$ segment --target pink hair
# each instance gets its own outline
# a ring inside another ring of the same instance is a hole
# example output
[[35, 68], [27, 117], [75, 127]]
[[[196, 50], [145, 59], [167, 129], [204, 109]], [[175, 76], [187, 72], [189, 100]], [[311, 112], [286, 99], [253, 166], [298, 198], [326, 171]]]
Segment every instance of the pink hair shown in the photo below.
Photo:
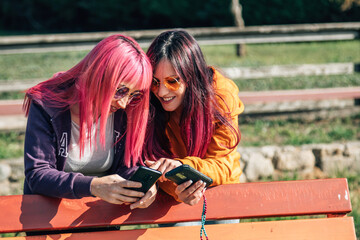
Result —
[[118, 34], [107, 37], [100, 42], [76, 65], [68, 71], [54, 75], [54, 77], [31, 88], [26, 92], [26, 96], [24, 102], [24, 109], [27, 115], [32, 98], [41, 103], [44, 99], [50, 107], [65, 108], [67, 109], [74, 104], [79, 104], [80, 129], [80, 136], [79, 140], [80, 150], [80, 156], [83, 152], [86, 140], [91, 138], [90, 131], [93, 125], [99, 121], [98, 116], [100, 116], [100, 138], [103, 145], [105, 144], [105, 132], [107, 119], [109, 115], [110, 106], [117, 87], [122, 84], [135, 89], [144, 91], [143, 99], [139, 104], [134, 107], [126, 107], [127, 119], [126, 141], [124, 161], [126, 166], [133, 166], [140, 162], [145, 135], [149, 109], [149, 88], [151, 84], [152, 76], [152, 67], [146, 55], [137, 43], [132, 38]]

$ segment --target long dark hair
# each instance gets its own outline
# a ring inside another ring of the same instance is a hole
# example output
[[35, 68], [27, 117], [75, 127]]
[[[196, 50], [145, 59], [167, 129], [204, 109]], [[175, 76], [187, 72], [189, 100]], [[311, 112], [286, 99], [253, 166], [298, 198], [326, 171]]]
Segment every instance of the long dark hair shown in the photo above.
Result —
[[[226, 146], [230, 148], [235, 148], [240, 140], [240, 134], [236, 126], [232, 125], [229, 111], [220, 113], [218, 101], [221, 97], [216, 97], [213, 85], [214, 70], [207, 65], [202, 52], [197, 42], [190, 34], [183, 30], [172, 30], [161, 33], [151, 44], [147, 52], [154, 71], [160, 61], [164, 59], [170, 62], [181, 79], [183, 79], [186, 85], [186, 91], [182, 105], [183, 109], [180, 118], [180, 123], [181, 135], [187, 149], [187, 155], [190, 156], [204, 157], [207, 151], [208, 146], [214, 133], [215, 127], [219, 124], [227, 126], [236, 137], [237, 140], [235, 146]], [[169, 119], [169, 114], [162, 107], [158, 99], [152, 93], [151, 98], [151, 105], [153, 109], [149, 124], [145, 150], [146, 157], [154, 159], [161, 157], [174, 157], [170, 150], [170, 145], [165, 132], [166, 126]]]

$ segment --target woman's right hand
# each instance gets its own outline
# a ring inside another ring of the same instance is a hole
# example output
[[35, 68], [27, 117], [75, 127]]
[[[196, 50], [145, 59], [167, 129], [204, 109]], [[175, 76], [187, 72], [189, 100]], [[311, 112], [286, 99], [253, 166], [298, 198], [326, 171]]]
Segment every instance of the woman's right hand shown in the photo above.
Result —
[[205, 191], [206, 187], [206, 183], [201, 180], [200, 180], [193, 184], [192, 180], [189, 180], [177, 186], [175, 192], [180, 200], [189, 205], [192, 206], [198, 203], [201, 199]]
[[144, 193], [128, 189], [126, 188], [137, 188], [141, 187], [141, 183], [127, 180], [116, 174], [111, 175], [102, 177], [94, 178], [91, 182], [90, 188], [91, 194], [102, 199], [107, 202], [115, 204], [132, 203], [137, 201], [144, 196]]
[[180, 161], [172, 159], [165, 158], [161, 158], [156, 161], [154, 161], [146, 160], [145, 163], [147, 166], [151, 168], [159, 171], [162, 172], [162, 176], [157, 180], [161, 182], [162, 182], [167, 180], [165, 176], [165, 174], [173, 169], [182, 165], [182, 164]]

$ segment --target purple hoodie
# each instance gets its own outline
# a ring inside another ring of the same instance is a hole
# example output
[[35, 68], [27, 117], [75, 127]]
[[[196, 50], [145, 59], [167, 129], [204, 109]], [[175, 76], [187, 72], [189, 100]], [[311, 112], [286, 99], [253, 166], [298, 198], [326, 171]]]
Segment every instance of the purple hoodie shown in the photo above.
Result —
[[[79, 198], [91, 196], [90, 186], [93, 176], [85, 176], [80, 173], [63, 171], [68, 153], [68, 144], [70, 143], [71, 131], [71, 119], [70, 110], [66, 109], [51, 108], [40, 102], [32, 101], [29, 112], [26, 130], [24, 154], [25, 175], [24, 194], [40, 194], [53, 197], [66, 198]], [[105, 175], [118, 174], [127, 180], [138, 167], [133, 167], [129, 168], [125, 166], [123, 160], [125, 141], [125, 136], [115, 144], [113, 164]], [[114, 120], [114, 140], [117, 141], [123, 135], [126, 130], [126, 112], [120, 109], [115, 113]]]

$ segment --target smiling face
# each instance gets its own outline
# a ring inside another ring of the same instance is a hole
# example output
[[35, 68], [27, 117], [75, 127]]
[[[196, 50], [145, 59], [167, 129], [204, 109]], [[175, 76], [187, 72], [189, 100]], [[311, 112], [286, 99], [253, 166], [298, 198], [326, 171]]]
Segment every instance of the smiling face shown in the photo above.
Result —
[[[159, 81], [158, 87], [152, 87], [152, 91], [159, 100], [166, 111], [173, 112], [181, 107], [185, 96], [186, 86], [184, 82], [178, 75], [173, 67], [169, 61], [164, 59], [159, 62], [154, 72], [154, 78]], [[177, 79], [180, 84], [179, 88], [176, 90], [171, 90], [164, 85], [164, 80], [169, 78]]]

